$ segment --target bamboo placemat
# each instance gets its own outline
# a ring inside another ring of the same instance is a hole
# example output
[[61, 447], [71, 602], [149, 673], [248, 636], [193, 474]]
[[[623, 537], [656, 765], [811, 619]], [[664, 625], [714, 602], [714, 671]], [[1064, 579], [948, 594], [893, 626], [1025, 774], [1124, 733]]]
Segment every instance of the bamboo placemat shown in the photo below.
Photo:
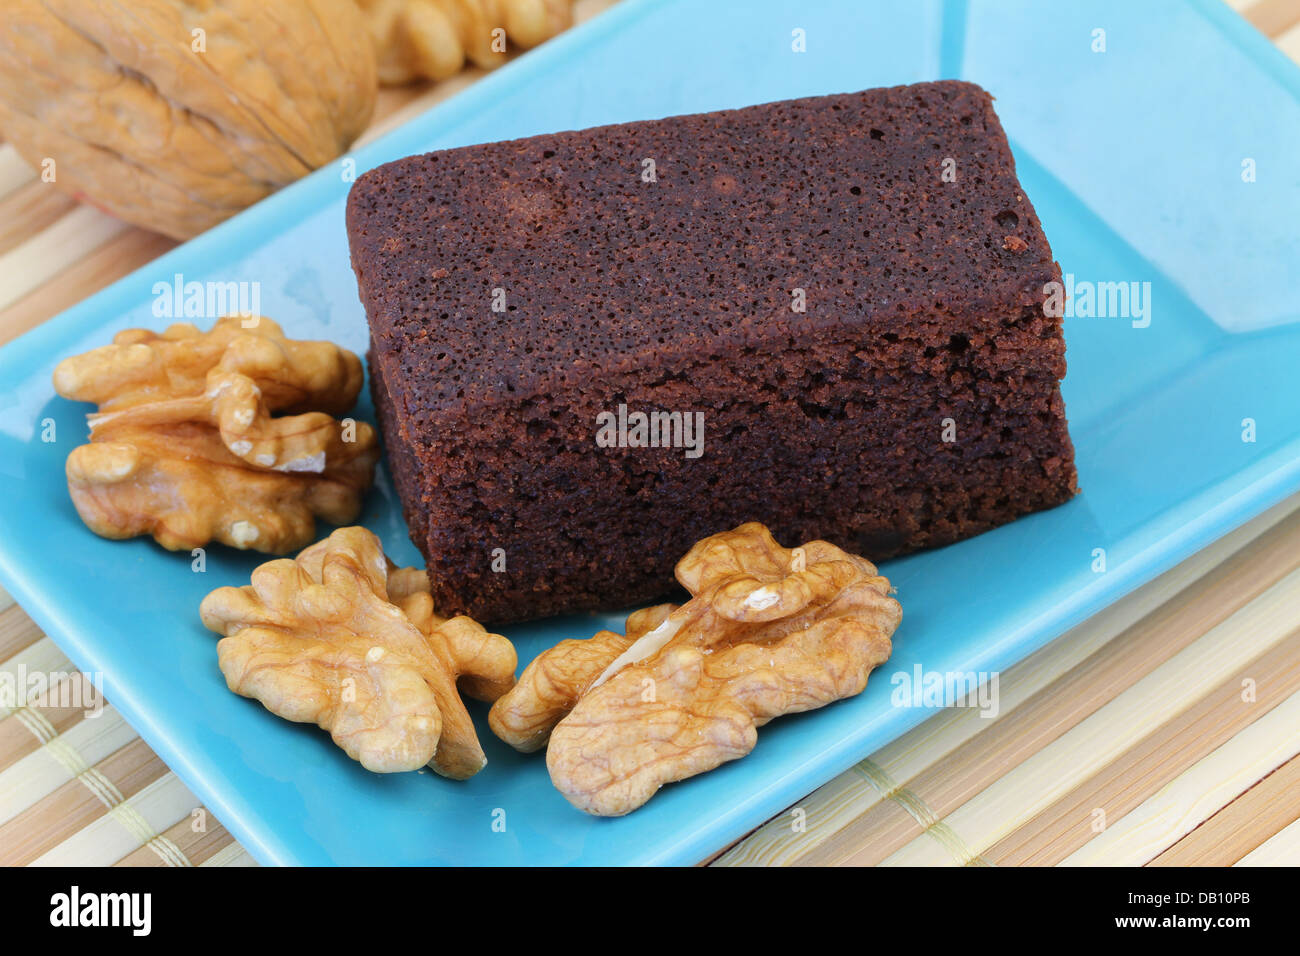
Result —
[[[1259, 865], [1300, 862], [1300, 494], [1222, 539], [1000, 675], [998, 717], [986, 720], [977, 709], [946, 709], [824, 786], [717, 857], [713, 864], [1042, 864]], [[0, 864], [254, 866], [254, 861], [108, 704], [93, 718], [68, 705], [67, 680], [11, 710], [0, 708]], [[40, 182], [9, 146], [0, 145], [0, 344], [13, 338], [172, 248], [174, 243], [77, 204]], [[0, 591], [0, 673], [68, 674], [77, 681], [72, 664], [7, 595]], [[442, 85], [383, 91], [368, 141], [475, 81], [482, 73], [470, 71]], [[1286, 53], [1300, 62], [1300, 0], [1228, 0]], [[577, 0], [579, 22], [611, 6], [615, 0]]]

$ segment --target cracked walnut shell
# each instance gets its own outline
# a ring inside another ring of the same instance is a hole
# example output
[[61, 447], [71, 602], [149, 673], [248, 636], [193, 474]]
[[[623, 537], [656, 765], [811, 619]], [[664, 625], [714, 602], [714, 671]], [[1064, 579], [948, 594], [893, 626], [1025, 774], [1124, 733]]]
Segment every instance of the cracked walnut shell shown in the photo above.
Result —
[[427, 765], [443, 776], [467, 780], [487, 763], [460, 694], [491, 702], [511, 687], [517, 658], [512, 643], [465, 617], [443, 618], [434, 612], [424, 571], [395, 568], [384, 555], [377, 536], [362, 527], [341, 528], [292, 559], [275, 559], [253, 570], [250, 586], [217, 588], [204, 599], [199, 612], [206, 627], [225, 636], [218, 644], [219, 665], [231, 691], [260, 701], [270, 711], [291, 721], [314, 723], [330, 733], [335, 743], [369, 770], [380, 773], [410, 771]]
[[692, 594], [686, 605], [648, 608], [629, 618], [626, 638], [604, 632], [589, 641], [567, 641], [538, 656], [524, 671], [514, 689], [494, 703], [489, 722], [499, 737], [522, 751], [547, 746], [547, 765], [554, 785], [577, 808], [602, 816], [620, 816], [644, 804], [663, 784], [692, 776], [749, 753], [757, 742], [756, 728], [783, 714], [807, 711], [862, 692], [870, 671], [888, 659], [902, 608], [889, 594], [890, 584], [871, 563], [820, 540], [790, 550], [780, 546], [762, 524], [750, 523], [698, 542], [676, 567], [677, 580]]
[[113, 539], [149, 534], [167, 549], [190, 549], [215, 540], [236, 547], [282, 554], [312, 541], [316, 516], [339, 525], [355, 520], [378, 458], [376, 436], [370, 425], [334, 419], [353, 405], [363, 381], [360, 360], [329, 342], [291, 341], [270, 319], [226, 317], [206, 333], [180, 322], [160, 334], [137, 328], [118, 333], [112, 344], [63, 360], [53, 372], [56, 391], [69, 399], [97, 403], [99, 411], [89, 416], [90, 443], [72, 450], [66, 468], [70, 493], [81, 518], [94, 532]]

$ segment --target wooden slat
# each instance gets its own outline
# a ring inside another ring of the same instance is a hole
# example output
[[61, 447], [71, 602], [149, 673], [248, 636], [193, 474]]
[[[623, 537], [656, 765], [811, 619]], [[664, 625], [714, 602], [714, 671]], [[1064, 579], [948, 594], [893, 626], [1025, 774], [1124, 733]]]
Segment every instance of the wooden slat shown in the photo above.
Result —
[[1146, 864], [1244, 793], [1250, 786], [1300, 754], [1300, 693], [1296, 693], [1242, 728], [1225, 742], [1183, 771], [1180, 775], [1062, 861], [1065, 866], [1133, 866]]
[[[982, 852], [1046, 808], [1146, 736], [1146, 729], [1169, 721], [1214, 687], [1238, 660], [1261, 655], [1292, 635], [1295, 602], [1300, 595], [1300, 570], [1293, 571], [1257, 599], [1205, 633], [1195, 620], [1183, 620], [1181, 628], [1167, 629], [1164, 641], [1143, 641], [1135, 662], [1144, 676], [1133, 683], [1127, 674], [1113, 673], [1113, 679], [1126, 685], [1124, 691], [1097, 708], [1095, 699], [1079, 706], [1065, 693], [1056, 695], [1059, 702], [1049, 706], [1039, 722], [1021, 729], [1028, 742], [1007, 748], [1013, 752], [1029, 749], [1033, 755], [1006, 764], [996, 780], [988, 781], [967, 799], [959, 801], [944, 819], [977, 852]], [[951, 864], [954, 859], [935, 841], [921, 835], [883, 861], [895, 865]], [[1089, 715], [1057, 735], [1052, 711], [1089, 711]], [[952, 802], [951, 794], [969, 789], [965, 779], [955, 781], [936, 780], [934, 796]], [[1188, 645], [1153, 668], [1151, 658], [1162, 656], [1169, 646]], [[1097, 686], [1089, 696], [1105, 700], [1110, 690]], [[1196, 601], [1179, 602], [1176, 616]], [[1112, 642], [1102, 654], [1107, 655], [1119, 642]], [[1196, 638], [1190, 642], [1184, 640], [1189, 629]]]
[[80, 865], [87, 866], [110, 866], [145, 843], [170, 859], [176, 867], [189, 865], [182, 852], [159, 834], [190, 813], [197, 801], [180, 780], [163, 768], [151, 781], [127, 795], [126, 799], [34, 860], [33, 865], [50, 866]]
[[[1097, 811], [1104, 813], [1104, 821], [1114, 827], [1177, 777], [1300, 690], [1300, 629], [1293, 639], [1283, 641], [1234, 673], [1185, 711], [1160, 727], [1152, 728], [1146, 738], [988, 850], [985, 857], [998, 865], [1049, 865], [1061, 862], [1093, 839]], [[1256, 699], [1251, 703], [1242, 702], [1242, 682], [1248, 679], [1256, 681]]]
[[0, 662], [3, 662], [41, 639], [42, 633], [21, 608], [12, 603], [0, 613]]
[[[97, 718], [80, 721], [45, 742], [41, 747], [0, 771], [0, 827], [20, 814], [29, 810], [78, 774], [131, 743], [137, 736], [116, 710], [109, 707]], [[27, 715], [20, 713], [13, 718], [21, 721]], [[40, 732], [41, 728], [32, 726], [33, 732]]]
[[8, 713], [0, 722], [0, 770], [38, 750], [48, 737], [61, 734], [84, 719], [100, 719], [86, 716], [100, 699], [97, 691], [83, 674], [64, 671], [46, 675], [45, 679], [54, 683], [47, 691], [30, 699], [22, 709], [24, 713]]
[[[27, 702], [25, 675], [72, 672], [75, 668], [53, 641], [43, 636], [0, 662], [0, 673], [15, 684], [17, 690], [15, 703], [21, 705]], [[8, 709], [0, 706], [0, 715], [7, 715]]]
[[1300, 62], [1300, 24], [1296, 24], [1278, 36], [1275, 44], [1285, 53], [1295, 61]]
[[26, 865], [50, 852], [107, 813], [119, 794], [128, 798], [167, 772], [166, 767], [139, 737], [93, 765], [92, 772], [103, 780], [70, 779], [40, 801], [0, 826], [0, 865]]
[[134, 228], [127, 228], [113, 241], [100, 246], [59, 273], [57, 281], [49, 283], [31, 292], [7, 307], [0, 309], [0, 346], [102, 289], [175, 247], [178, 243], [163, 236]]
[[1255, 0], [1239, 8], [1239, 12], [1262, 33], [1267, 37], [1275, 39], [1281, 35], [1300, 20], [1300, 4], [1293, 0]]
[[1239, 866], [1300, 866], [1300, 820], [1297, 820], [1253, 850], [1234, 865]]
[[36, 176], [35, 172], [18, 154], [11, 144], [1, 144], [0, 149], [0, 200], [8, 196], [13, 192], [31, 182]]
[[0, 308], [9, 306], [73, 266], [129, 228], [125, 223], [89, 206], [80, 205], [74, 208], [29, 238], [25, 243], [0, 255]]
[[1208, 820], [1150, 862], [1151, 866], [1227, 866], [1235, 863], [1300, 817], [1300, 807], [1293, 797], [1300, 792], [1300, 757], [1295, 757], [1258, 782]]
[[0, 199], [0, 258], [13, 251], [44, 231], [52, 227], [62, 218], [78, 208], [78, 203], [53, 185], [36, 180], [32, 180]]
[[[204, 830], [195, 830], [196, 822], [191, 816], [187, 816], [174, 824], [160, 835], [177, 849], [191, 865], [200, 866], [222, 851], [229, 848], [240, 849], [229, 832], [205, 809]], [[146, 845], [138, 848], [115, 863], [114, 866], [163, 866], [176, 865], [172, 854], [160, 853], [154, 845]]]
[[257, 866], [256, 862], [247, 851], [237, 844], [232, 842], [215, 853], [200, 865], [205, 866], [240, 867], [250, 867]]

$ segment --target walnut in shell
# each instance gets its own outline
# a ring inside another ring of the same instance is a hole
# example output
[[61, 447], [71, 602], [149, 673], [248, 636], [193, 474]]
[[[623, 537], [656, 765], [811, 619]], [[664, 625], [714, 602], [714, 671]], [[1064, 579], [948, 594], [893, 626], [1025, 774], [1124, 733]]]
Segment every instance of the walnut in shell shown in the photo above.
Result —
[[149, 534], [168, 549], [190, 549], [215, 540], [237, 547], [282, 554], [313, 539], [315, 516], [340, 525], [355, 519], [379, 454], [374, 429], [362, 422], [343, 423], [332, 417], [352, 406], [363, 382], [360, 360], [329, 342], [290, 341], [270, 318], [247, 321], [227, 316], [205, 333], [188, 324], [176, 324], [161, 334], [136, 328], [119, 333], [111, 344], [60, 362], [54, 373], [55, 390], [66, 398], [96, 403], [100, 410], [88, 417], [91, 443], [72, 450], [66, 466], [70, 492], [79, 514], [94, 532], [114, 539]]
[[692, 596], [685, 605], [648, 608], [629, 619], [627, 639], [605, 632], [588, 641], [565, 641], [533, 660], [513, 690], [494, 703], [489, 723], [500, 738], [522, 750], [537, 750], [547, 739], [547, 763], [553, 783], [575, 807], [602, 816], [620, 816], [644, 804], [663, 784], [692, 776], [749, 753], [757, 742], [756, 728], [780, 715], [813, 709], [862, 692], [870, 671], [888, 659], [902, 608], [889, 594], [890, 584], [871, 563], [820, 540], [790, 550], [780, 546], [762, 524], [750, 523], [698, 542], [676, 567], [677, 578]]
[[0, 29], [0, 128], [25, 160], [37, 167], [52, 158], [56, 186], [127, 221], [181, 240], [196, 235], [341, 154], [368, 125], [377, 94], [374, 52], [363, 19], [352, 0], [131, 0], [5, 0]]
[[199, 612], [206, 627], [225, 636], [218, 644], [219, 665], [231, 691], [261, 701], [268, 710], [288, 720], [313, 723], [330, 732], [335, 743], [369, 770], [382, 773], [414, 770], [426, 765], [448, 778], [468, 779], [487, 762], [460, 694], [491, 701], [511, 687], [517, 658], [512, 643], [464, 617], [443, 618], [434, 612], [424, 571], [392, 567], [374, 534], [361, 527], [346, 527], [304, 550], [296, 559], [272, 560], [253, 571], [250, 586], [217, 588], [204, 599]]
[[522, 48], [532, 48], [567, 28], [571, 21], [571, 0], [356, 0], [370, 28], [378, 60], [378, 80], [385, 85], [401, 85], [420, 79], [444, 80], [460, 71], [468, 60], [480, 68], [492, 69], [505, 61], [505, 53], [497, 39]]

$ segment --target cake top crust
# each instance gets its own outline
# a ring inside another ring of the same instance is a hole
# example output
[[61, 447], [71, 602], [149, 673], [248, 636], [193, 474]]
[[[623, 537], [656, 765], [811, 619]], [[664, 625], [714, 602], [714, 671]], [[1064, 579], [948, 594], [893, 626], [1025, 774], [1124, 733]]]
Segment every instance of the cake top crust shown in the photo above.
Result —
[[347, 223], [353, 262], [376, 353], [390, 387], [430, 409], [458, 408], [562, 391], [629, 368], [667, 368], [692, 356], [718, 355], [737, 346], [773, 350], [807, 336], [868, 329], [877, 334], [920, 320], [1008, 316], [1009, 306], [1042, 303], [1042, 284], [1060, 276], [1038, 219], [1016, 178], [1014, 161], [988, 93], [969, 82], [945, 81], [810, 98], [432, 152], [383, 165], [358, 178], [348, 198]]

